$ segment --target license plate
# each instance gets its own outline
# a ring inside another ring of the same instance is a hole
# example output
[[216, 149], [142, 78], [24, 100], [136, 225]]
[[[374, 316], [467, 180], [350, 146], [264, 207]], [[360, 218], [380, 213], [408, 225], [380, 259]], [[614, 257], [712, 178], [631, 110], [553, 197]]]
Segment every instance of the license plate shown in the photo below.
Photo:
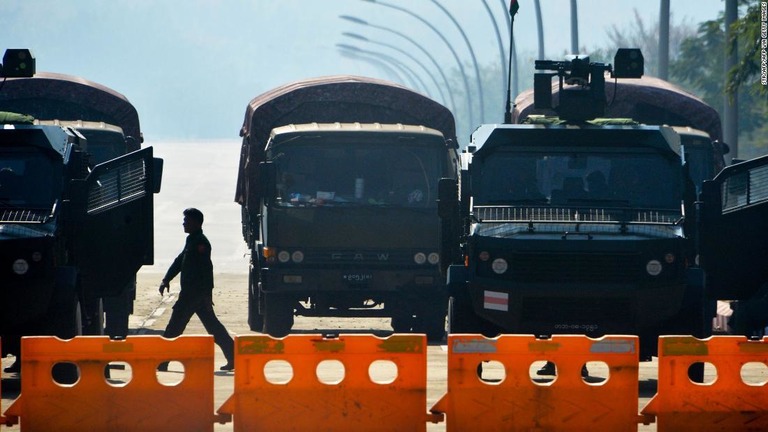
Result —
[[374, 276], [370, 273], [362, 273], [357, 272], [353, 273], [346, 273], [342, 275], [342, 281], [350, 283], [365, 283], [371, 281]]

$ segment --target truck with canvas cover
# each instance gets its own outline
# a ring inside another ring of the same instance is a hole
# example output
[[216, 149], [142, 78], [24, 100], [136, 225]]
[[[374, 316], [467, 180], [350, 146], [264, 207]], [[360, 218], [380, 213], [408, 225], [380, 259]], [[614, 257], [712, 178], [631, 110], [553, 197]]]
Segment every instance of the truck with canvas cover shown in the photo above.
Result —
[[243, 236], [251, 251], [249, 294], [249, 324], [252, 329], [280, 337], [290, 332], [295, 316], [390, 317], [395, 332], [426, 332], [431, 339], [443, 338], [447, 299], [444, 280], [439, 272], [437, 197], [437, 183], [441, 177], [456, 178], [458, 170], [454, 118], [448, 109], [428, 98], [391, 82], [355, 76], [335, 76], [298, 81], [279, 87], [252, 99], [246, 110], [236, 200], [242, 207]]
[[462, 154], [461, 188], [452, 180], [440, 180], [440, 212], [444, 233], [454, 233], [452, 239], [443, 238], [444, 254], [457, 247], [461, 252], [448, 269], [450, 332], [517, 333], [544, 335], [576, 333], [597, 336], [608, 334], [635, 334], [641, 336], [641, 356], [646, 359], [655, 353], [657, 335], [682, 333], [706, 336], [705, 308], [701, 286], [687, 284], [687, 267], [693, 259], [692, 236], [695, 188], [686, 171], [679, 135], [669, 127], [640, 125], [633, 121], [604, 119], [604, 74], [607, 70], [621, 79], [641, 76], [621, 56], [638, 56], [639, 50], [618, 53], [615, 67], [579, 58], [563, 62], [537, 61], [538, 74], [535, 82], [537, 105], [550, 108], [551, 77], [558, 76], [561, 87], [557, 118], [529, 116], [528, 124], [483, 125], [473, 132], [469, 151]]
[[[44, 73], [13, 74], [11, 66], [19, 62], [11, 49], [4, 58], [3, 79], [0, 89], [0, 111], [4, 111], [0, 130], [0, 272], [3, 288], [0, 300], [0, 334], [3, 339], [3, 351], [18, 354], [18, 339], [25, 335], [53, 335], [68, 338], [85, 331], [98, 331], [101, 326], [100, 298], [119, 298], [121, 311], [111, 317], [121, 321], [112, 325], [127, 331], [127, 315], [132, 302], [132, 287], [139, 267], [153, 262], [153, 194], [159, 191], [162, 161], [152, 157], [152, 148], [138, 149], [140, 134], [136, 111], [121, 94], [78, 78]], [[92, 136], [94, 146], [90, 147], [85, 135]]]

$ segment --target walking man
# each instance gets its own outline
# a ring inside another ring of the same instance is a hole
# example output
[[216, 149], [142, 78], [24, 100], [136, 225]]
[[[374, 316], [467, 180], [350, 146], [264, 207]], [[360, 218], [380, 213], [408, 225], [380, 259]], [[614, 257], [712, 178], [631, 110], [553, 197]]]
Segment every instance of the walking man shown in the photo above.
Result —
[[[161, 295], [170, 290], [169, 283], [177, 274], [181, 273], [180, 281], [181, 289], [168, 324], [163, 334], [164, 338], [174, 338], [182, 334], [193, 314], [197, 315], [208, 333], [213, 335], [215, 343], [223, 350], [227, 363], [219, 369], [225, 371], [234, 371], [234, 345], [233, 340], [223, 325], [216, 316], [213, 307], [212, 294], [213, 284], [213, 267], [211, 259], [211, 246], [202, 229], [204, 217], [202, 212], [195, 208], [189, 208], [183, 211], [183, 223], [184, 231], [188, 234], [184, 248], [169, 268], [159, 287], [159, 291]], [[165, 362], [159, 366], [158, 370], [167, 370], [169, 364]]]

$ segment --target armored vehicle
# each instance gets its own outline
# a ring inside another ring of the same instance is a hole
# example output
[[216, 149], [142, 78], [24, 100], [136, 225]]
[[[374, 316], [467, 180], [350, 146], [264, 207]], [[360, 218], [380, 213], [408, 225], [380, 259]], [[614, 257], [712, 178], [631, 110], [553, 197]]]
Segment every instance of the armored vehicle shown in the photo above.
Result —
[[615, 67], [578, 58], [562, 62], [538, 61], [535, 85], [537, 107], [551, 109], [551, 77], [559, 77], [558, 118], [528, 116], [527, 124], [482, 125], [473, 133], [469, 150], [462, 155], [461, 188], [452, 180], [441, 180], [440, 202], [443, 230], [443, 254], [455, 257], [448, 270], [450, 332], [560, 334], [575, 333], [596, 336], [607, 334], [636, 334], [641, 336], [641, 356], [647, 359], [656, 352], [656, 335], [676, 333], [706, 336], [708, 309], [701, 284], [689, 283], [687, 271], [694, 259], [695, 222], [693, 218], [696, 189], [688, 174], [678, 134], [670, 127], [641, 125], [628, 119], [600, 119], [605, 113], [605, 72], [620, 78], [636, 78], [642, 74], [642, 58], [638, 50], [619, 52]]
[[[4, 82], [0, 91], [0, 110], [16, 111], [3, 114], [0, 130], [0, 275], [3, 287], [0, 299], [0, 334], [3, 339], [3, 352], [17, 353], [20, 336], [52, 334], [66, 339], [84, 332], [98, 332], [101, 326], [101, 298], [120, 298], [115, 332], [126, 332], [135, 275], [140, 267], [153, 262], [153, 194], [159, 191], [162, 161], [152, 156], [152, 148], [138, 149], [140, 134], [136, 110], [122, 95], [99, 85], [74, 77], [41, 73], [25, 68], [26, 74], [16, 74], [20, 60], [29, 58], [29, 54], [19, 56], [18, 50], [9, 50], [4, 58]], [[108, 155], [98, 137], [93, 139], [96, 159], [92, 158], [86, 136], [91, 128], [106, 134], [114, 145]]]

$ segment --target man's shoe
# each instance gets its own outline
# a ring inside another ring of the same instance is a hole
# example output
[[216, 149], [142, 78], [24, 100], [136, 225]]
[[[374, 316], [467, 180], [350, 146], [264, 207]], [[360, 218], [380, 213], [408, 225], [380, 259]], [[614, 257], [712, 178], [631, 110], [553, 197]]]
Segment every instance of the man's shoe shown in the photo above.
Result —
[[158, 365], [157, 370], [161, 372], [168, 372], [169, 362], [163, 362]]
[[4, 369], [4, 372], [9, 373], [16, 373], [20, 372], [21, 368], [21, 361], [17, 358], [12, 365], [9, 366]]
[[229, 362], [219, 368], [220, 371], [233, 371], [235, 367], [233, 362]]
[[556, 375], [556, 368], [554, 363], [550, 362], [546, 362], [546, 364], [536, 372], [537, 375], [542, 376], [546, 375], [551, 376]]

